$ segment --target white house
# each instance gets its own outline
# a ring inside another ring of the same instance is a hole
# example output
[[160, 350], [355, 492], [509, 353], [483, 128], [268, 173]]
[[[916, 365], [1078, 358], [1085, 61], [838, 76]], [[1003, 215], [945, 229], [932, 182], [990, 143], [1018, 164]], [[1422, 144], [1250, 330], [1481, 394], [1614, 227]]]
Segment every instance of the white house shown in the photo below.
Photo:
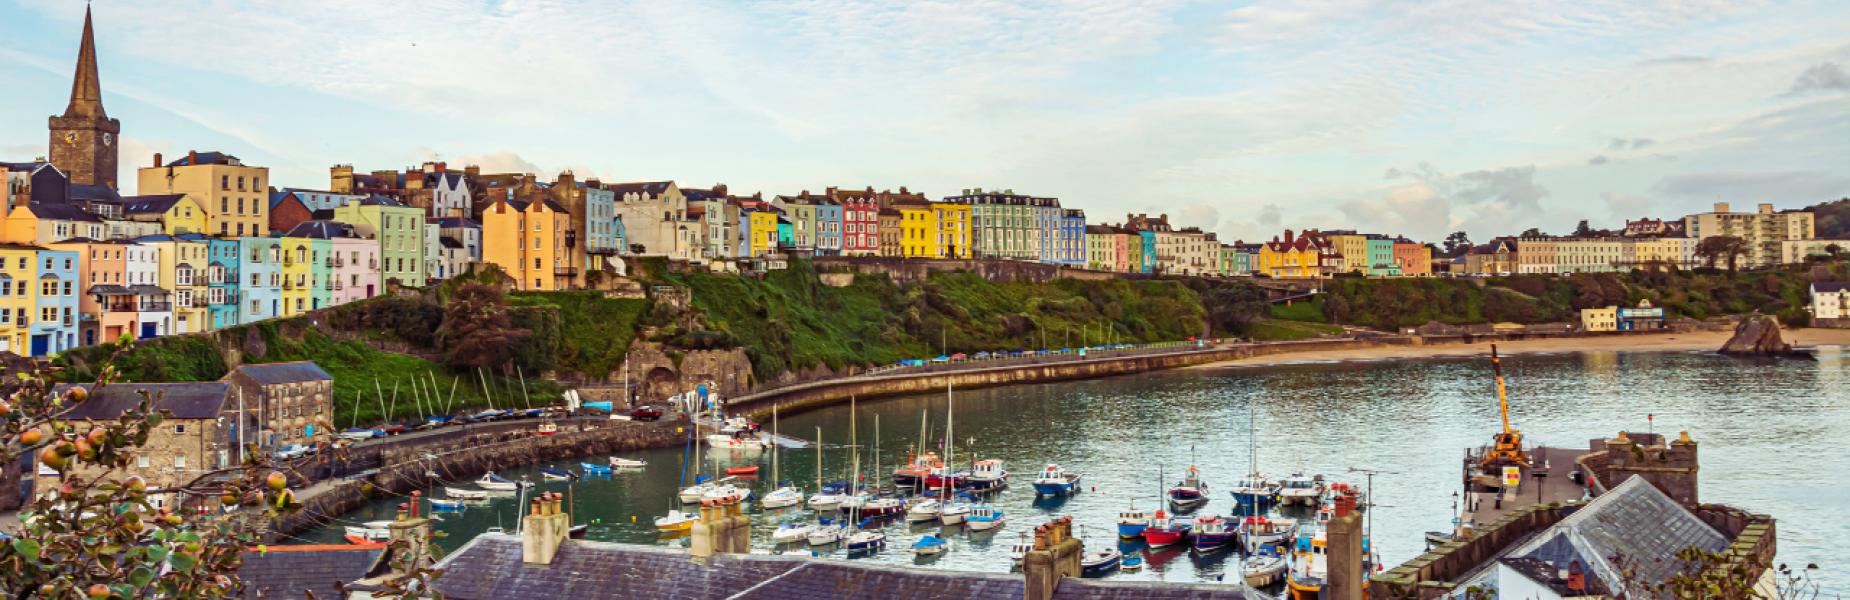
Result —
[[1811, 290], [1811, 311], [1815, 319], [1840, 319], [1850, 315], [1850, 283], [1836, 282], [1828, 283], [1813, 283]]

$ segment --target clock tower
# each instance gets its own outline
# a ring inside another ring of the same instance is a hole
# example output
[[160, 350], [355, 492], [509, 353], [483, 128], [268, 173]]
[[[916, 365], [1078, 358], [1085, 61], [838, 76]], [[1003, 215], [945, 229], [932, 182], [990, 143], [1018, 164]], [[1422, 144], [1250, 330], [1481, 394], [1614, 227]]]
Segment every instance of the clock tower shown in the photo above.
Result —
[[87, 7], [80, 52], [69, 105], [63, 115], [50, 117], [50, 162], [68, 175], [72, 184], [85, 185], [101, 185], [116, 189], [120, 122], [107, 116], [102, 103], [90, 13]]

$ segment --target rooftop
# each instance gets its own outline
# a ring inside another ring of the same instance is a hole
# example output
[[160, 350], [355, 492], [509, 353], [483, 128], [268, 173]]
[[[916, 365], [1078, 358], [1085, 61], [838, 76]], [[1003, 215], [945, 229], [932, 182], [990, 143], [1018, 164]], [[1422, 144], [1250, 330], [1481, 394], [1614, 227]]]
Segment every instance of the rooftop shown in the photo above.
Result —
[[[153, 408], [170, 410], [177, 419], [212, 419], [217, 417], [231, 386], [221, 382], [201, 382], [197, 383], [120, 383], [91, 389], [89, 399], [64, 415], [64, 420], [115, 420], [124, 412], [139, 405], [143, 397], [138, 392], [145, 390], [156, 400]], [[53, 391], [59, 393], [70, 388], [71, 384], [59, 384]]]
[[250, 365], [243, 365], [232, 371], [244, 373], [263, 385], [294, 383], [310, 381], [331, 380], [331, 376], [310, 360], [283, 363]]

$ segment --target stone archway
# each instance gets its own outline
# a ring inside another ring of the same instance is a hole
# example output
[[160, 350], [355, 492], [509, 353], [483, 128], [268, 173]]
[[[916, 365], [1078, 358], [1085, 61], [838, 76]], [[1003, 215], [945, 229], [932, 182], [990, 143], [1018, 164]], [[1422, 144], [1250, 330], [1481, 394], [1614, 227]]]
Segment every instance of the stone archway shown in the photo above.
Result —
[[642, 384], [643, 389], [641, 395], [647, 403], [656, 404], [663, 404], [669, 396], [680, 392], [679, 377], [671, 368], [658, 366], [647, 373]]

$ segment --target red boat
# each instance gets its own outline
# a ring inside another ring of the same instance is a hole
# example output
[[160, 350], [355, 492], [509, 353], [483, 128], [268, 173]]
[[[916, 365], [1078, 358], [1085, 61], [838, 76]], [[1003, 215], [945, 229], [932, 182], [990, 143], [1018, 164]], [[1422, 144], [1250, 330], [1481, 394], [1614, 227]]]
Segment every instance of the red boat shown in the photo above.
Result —
[[893, 474], [893, 480], [896, 486], [905, 487], [915, 487], [921, 484], [929, 474], [933, 468], [943, 465], [935, 453], [928, 452], [915, 458], [912, 463], [898, 468]]
[[550, 421], [545, 421], [540, 424], [538, 428], [538, 434], [544, 436], [549, 436], [557, 434], [557, 428], [556, 424]]
[[729, 468], [724, 471], [728, 475], [755, 475], [759, 471], [759, 467], [754, 465], [755, 466], [737, 467]]
[[1150, 520], [1148, 526], [1144, 529], [1143, 536], [1150, 547], [1155, 548], [1169, 546], [1185, 541], [1192, 529], [1192, 520], [1182, 520], [1168, 515], [1163, 511], [1159, 509]]

